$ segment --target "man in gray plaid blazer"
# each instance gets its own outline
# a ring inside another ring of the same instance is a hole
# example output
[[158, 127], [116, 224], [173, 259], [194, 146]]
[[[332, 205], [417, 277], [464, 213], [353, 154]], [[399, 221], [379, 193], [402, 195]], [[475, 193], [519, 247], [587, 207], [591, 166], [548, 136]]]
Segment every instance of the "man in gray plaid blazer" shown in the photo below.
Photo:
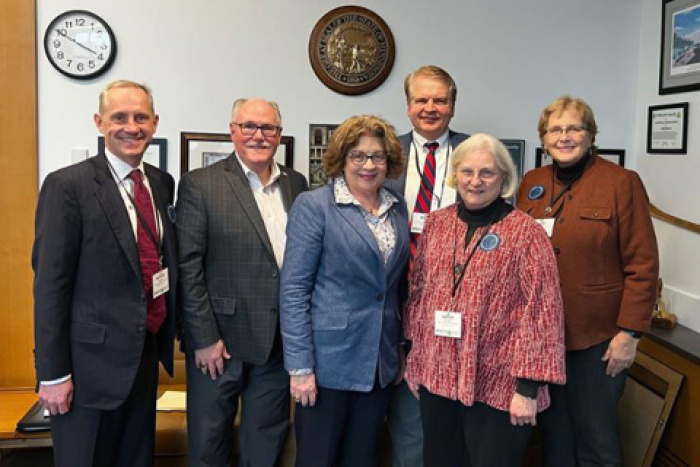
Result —
[[260, 99], [239, 99], [234, 103], [229, 128], [235, 151], [229, 157], [210, 166], [184, 174], [179, 185], [176, 223], [179, 239], [179, 269], [181, 276], [182, 323], [187, 364], [187, 414], [190, 460], [190, 466], [230, 466], [232, 457], [233, 427], [240, 397], [243, 406], [239, 440], [239, 466], [271, 467], [277, 462], [286, 436], [289, 417], [289, 378], [283, 366], [279, 325], [279, 274], [285, 247], [287, 214], [296, 196], [308, 188], [305, 178], [294, 170], [274, 163], [274, 155], [281, 138], [281, 118], [277, 104]]

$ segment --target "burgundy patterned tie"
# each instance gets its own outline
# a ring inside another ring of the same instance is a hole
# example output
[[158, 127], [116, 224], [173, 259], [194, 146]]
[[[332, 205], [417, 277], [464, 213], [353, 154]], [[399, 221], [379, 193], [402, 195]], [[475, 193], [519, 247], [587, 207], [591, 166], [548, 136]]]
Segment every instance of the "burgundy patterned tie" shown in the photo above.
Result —
[[[435, 174], [436, 160], [435, 153], [439, 145], [437, 142], [428, 142], [425, 146], [428, 150], [423, 169], [420, 186], [414, 209], [414, 213], [429, 213], [431, 208], [435, 178]], [[418, 242], [421, 234], [413, 233], [411, 235], [409, 269], [412, 269], [414, 260], [416, 256]]]
[[[143, 181], [143, 176], [140, 170], [135, 169], [128, 176], [134, 181], [134, 199], [136, 207], [140, 215], [137, 215], [137, 245], [142, 271], [144, 292], [147, 298], [147, 330], [155, 335], [165, 320], [166, 314], [165, 293], [157, 298], [153, 299], [153, 275], [160, 270], [160, 260], [157, 246], [154, 241], [159, 235], [156, 225], [152, 200], [150, 194]], [[144, 220], [148, 227], [144, 227]]]

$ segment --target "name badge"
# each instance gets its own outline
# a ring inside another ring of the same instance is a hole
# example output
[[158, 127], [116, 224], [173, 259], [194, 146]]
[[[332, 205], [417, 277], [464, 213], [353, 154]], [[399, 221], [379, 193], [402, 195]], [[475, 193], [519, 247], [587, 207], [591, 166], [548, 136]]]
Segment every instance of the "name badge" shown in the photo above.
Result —
[[423, 229], [429, 213], [422, 213], [414, 212], [412, 217], [411, 228], [411, 233], [416, 234], [422, 234]]
[[460, 313], [440, 310], [436, 310], [435, 315], [435, 335], [438, 336], [453, 338], [458, 339], [462, 337], [461, 329], [462, 317]]
[[169, 291], [169, 283], [168, 268], [165, 268], [153, 275], [153, 297], [154, 299], [160, 296]]
[[555, 219], [553, 218], [544, 218], [540, 219], [535, 219], [536, 223], [538, 224], [544, 228], [549, 238], [553, 237], [552, 236], [555, 223]]

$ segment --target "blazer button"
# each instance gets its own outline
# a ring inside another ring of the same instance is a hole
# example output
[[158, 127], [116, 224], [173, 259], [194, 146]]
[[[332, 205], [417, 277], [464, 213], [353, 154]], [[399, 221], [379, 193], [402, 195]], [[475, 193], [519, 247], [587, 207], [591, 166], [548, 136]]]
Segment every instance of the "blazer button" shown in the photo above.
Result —
[[270, 314], [271, 313], [273, 314], [277, 312], [277, 309], [275, 308], [271, 308], [270, 310]]
[[273, 278], [277, 278], [279, 273], [278, 272], [277, 270], [273, 270], [272, 272], [272, 276]]
[[384, 296], [382, 294], [378, 294], [376, 297], [376, 300], [381, 302], [383, 300]]
[[138, 326], [137, 329], [137, 334], [139, 334], [140, 335], [145, 333], [145, 327], [143, 326]]
[[553, 249], [555, 254], [560, 254], [560, 248], [556, 247]]

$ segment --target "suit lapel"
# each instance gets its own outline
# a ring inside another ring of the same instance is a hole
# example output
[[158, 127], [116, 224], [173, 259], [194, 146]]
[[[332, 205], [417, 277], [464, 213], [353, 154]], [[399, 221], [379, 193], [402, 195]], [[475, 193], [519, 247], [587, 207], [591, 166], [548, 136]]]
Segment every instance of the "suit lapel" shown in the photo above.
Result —
[[336, 203], [334, 193], [334, 184], [329, 184], [328, 188], [333, 204], [341, 216], [357, 233], [367, 244], [375, 254], [381, 264], [383, 264], [377, 242], [365, 221], [358, 207], [353, 204], [340, 204]]
[[279, 180], [282, 196], [283, 204], [285, 212], [289, 213], [294, 198], [293, 196], [291, 184], [288, 173], [286, 168], [282, 166], [279, 166], [281, 173]]
[[[453, 152], [460, 143], [464, 141], [465, 138], [461, 138], [456, 133], [449, 129], [449, 143]], [[461, 203], [462, 201], [461, 196], [459, 190], [455, 189], [455, 203]], [[450, 161], [447, 162], [450, 164]]]
[[109, 170], [105, 156], [101, 154], [92, 159], [94, 164], [95, 172], [94, 180], [97, 185], [95, 193], [99, 203], [111, 228], [129, 263], [140, 281], [142, 281], [142, 272], [135, 238], [132, 225], [130, 221], [122, 198], [112, 175]]
[[223, 165], [224, 169], [224, 175], [231, 187], [233, 192], [238, 199], [241, 207], [249, 219], [261, 242], [264, 246], [271, 258], [276, 263], [273, 249], [263, 221], [253, 194], [248, 180], [243, 170], [234, 153], [226, 159]]
[[390, 283], [394, 281], [397, 274], [402, 273], [406, 261], [408, 256], [407, 252], [408, 250], [409, 230], [405, 219], [402, 219], [402, 215], [395, 205], [389, 212], [390, 219], [394, 228], [396, 240], [393, 251], [387, 262], [386, 271], [387, 269], [387, 281]]
[[144, 163], [144, 167], [153, 195], [155, 205], [160, 217], [163, 230], [163, 239], [164, 243], [168, 242], [174, 232], [167, 211], [170, 206], [170, 198], [165, 185], [162, 180], [160, 171]]
[[411, 147], [412, 135], [412, 131], [399, 137], [400, 142], [403, 148], [407, 163], [405, 165], [404, 171], [402, 175], [397, 180], [396, 191], [403, 196], [405, 192], [405, 188], [408, 170], [409, 168]]

